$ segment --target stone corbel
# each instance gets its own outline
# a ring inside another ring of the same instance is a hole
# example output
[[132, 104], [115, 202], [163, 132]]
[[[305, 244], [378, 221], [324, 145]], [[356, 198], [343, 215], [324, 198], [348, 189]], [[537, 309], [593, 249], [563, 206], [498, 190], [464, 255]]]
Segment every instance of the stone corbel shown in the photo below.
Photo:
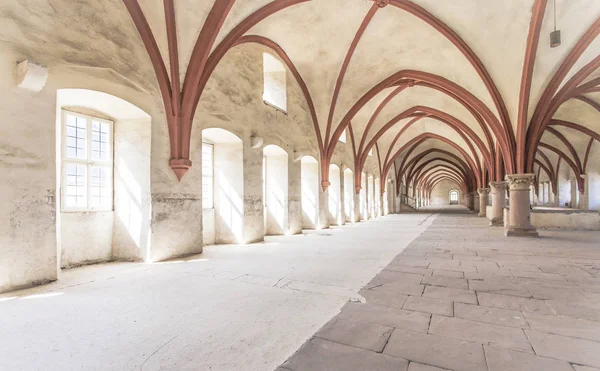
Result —
[[41, 91], [44, 87], [47, 81], [48, 77], [48, 69], [33, 63], [27, 60], [17, 63], [17, 83], [18, 87], [24, 89], [29, 90], [36, 93]]
[[262, 145], [264, 141], [265, 140], [261, 137], [257, 136], [251, 136], [250, 140], [251, 148], [256, 149], [260, 148]]

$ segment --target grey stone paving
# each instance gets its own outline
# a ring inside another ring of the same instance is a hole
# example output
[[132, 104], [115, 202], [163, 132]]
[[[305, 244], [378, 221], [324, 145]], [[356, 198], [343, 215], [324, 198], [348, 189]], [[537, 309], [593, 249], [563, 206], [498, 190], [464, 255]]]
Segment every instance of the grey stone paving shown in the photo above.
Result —
[[360, 292], [366, 303], [350, 302], [280, 367], [276, 371], [342, 371], [346, 370], [373, 371], [401, 370], [406, 371], [600, 371], [600, 232], [541, 231], [539, 239], [505, 238], [501, 229], [488, 227], [488, 219], [476, 218], [473, 213], [455, 211], [451, 213], [441, 213], [424, 233], [416, 239], [366, 286]]

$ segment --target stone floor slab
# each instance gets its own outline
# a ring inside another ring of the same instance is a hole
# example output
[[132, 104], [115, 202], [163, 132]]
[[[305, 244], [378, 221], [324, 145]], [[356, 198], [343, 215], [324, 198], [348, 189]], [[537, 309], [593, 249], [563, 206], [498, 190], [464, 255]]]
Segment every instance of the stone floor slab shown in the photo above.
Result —
[[524, 312], [528, 312], [544, 314], [554, 314], [548, 305], [543, 300], [506, 295], [495, 294], [486, 292], [477, 292], [477, 297], [480, 305], [490, 307], [495, 307], [516, 310]]
[[384, 354], [386, 354], [416, 362], [457, 371], [482, 371], [487, 370], [482, 345], [466, 341], [452, 339], [434, 335], [420, 333], [401, 330], [395, 330], [384, 350]]
[[374, 351], [381, 352], [385, 346], [392, 332], [393, 328], [388, 326], [384, 326], [368, 322], [358, 322], [351, 320], [344, 319], [335, 317], [315, 334], [315, 336], [324, 339], [355, 347]]
[[534, 349], [536, 354], [547, 357], [562, 360], [569, 362], [596, 367], [600, 367], [600, 342], [568, 337], [529, 330], [525, 331]]
[[533, 352], [527, 338], [521, 329], [496, 325], [482, 322], [472, 321], [456, 318], [433, 315], [428, 333], [432, 334], [484, 344], [500, 346], [500, 347], [516, 349], [528, 352]]
[[386, 292], [392, 295], [394, 294], [415, 295], [421, 295], [425, 286], [424, 285], [408, 282], [395, 281], [397, 282], [392, 282], [383, 284], [379, 286], [372, 287], [371, 290], [382, 292]]
[[427, 298], [440, 299], [444, 300], [461, 302], [466, 303], [477, 304], [477, 299], [474, 291], [467, 290], [461, 289], [450, 288], [431, 286], [426, 286], [422, 296]]
[[530, 328], [524, 316], [520, 311], [490, 307], [466, 304], [462, 303], [454, 303], [454, 316], [458, 318], [512, 327], [523, 328]]
[[282, 365], [286, 370], [295, 371], [328, 371], [351, 370], [388, 371], [404, 371], [408, 369], [408, 361], [403, 359], [345, 345], [317, 338], [313, 338], [307, 342], [291, 357]]
[[591, 340], [600, 341], [600, 322], [574, 318], [560, 315], [544, 315], [529, 313], [524, 313], [525, 316], [532, 329], [537, 331], [572, 337], [581, 338]]
[[383, 307], [367, 303], [360, 303], [350, 302], [344, 306], [338, 318], [345, 319], [357, 322], [369, 322], [384, 326], [406, 329], [408, 330], [426, 332], [428, 328], [430, 320], [430, 314], [394, 308]]
[[405, 302], [409, 295], [398, 294], [394, 295], [389, 295], [389, 293], [370, 290], [363, 289], [358, 292], [365, 298], [366, 302], [369, 303], [380, 306], [388, 307], [392, 307], [402, 309]]
[[459, 278], [464, 278], [464, 273], [462, 272], [456, 271], [452, 271], [446, 270], [438, 269], [433, 271], [433, 276], [441, 276]]
[[435, 314], [449, 316], [453, 316], [453, 302], [447, 300], [435, 299], [424, 297], [413, 296], [409, 296], [405, 302], [403, 308], [407, 310], [416, 311]]
[[484, 350], [489, 371], [573, 371], [571, 365], [567, 362], [535, 355], [514, 350], [491, 346], [484, 345]]
[[421, 282], [422, 284], [435, 286], [446, 287], [461, 289], [467, 290], [469, 288], [467, 280], [460, 278], [455, 278], [444, 276], [439, 276], [434, 275], [430, 276], [424, 276]]
[[600, 304], [592, 302], [567, 302], [555, 300], [547, 300], [546, 302], [548, 306], [552, 309], [559, 315], [564, 315], [575, 318], [591, 320], [596, 321], [600, 321]]
[[444, 369], [432, 366], [414, 362], [410, 362], [409, 366], [408, 371], [451, 371], [447, 369]]

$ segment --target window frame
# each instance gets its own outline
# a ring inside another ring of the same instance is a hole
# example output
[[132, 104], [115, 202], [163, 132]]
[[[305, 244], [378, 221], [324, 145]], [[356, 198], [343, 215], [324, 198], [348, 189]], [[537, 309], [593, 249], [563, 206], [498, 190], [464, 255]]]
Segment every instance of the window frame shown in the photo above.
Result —
[[344, 129], [338, 140], [338, 141], [343, 143], [346, 144], [347, 142], [346, 130], [348, 129]]
[[[204, 200], [204, 187], [202, 187], [202, 210], [213, 210], [215, 207], [215, 192], [214, 194], [215, 186], [215, 165], [214, 167], [215, 159], [215, 146], [213, 143], [202, 141], [202, 153], [203, 157], [202, 159], [203, 163], [202, 166], [202, 170], [204, 170], [204, 145], [211, 147], [211, 184], [212, 182], [211, 189], [211, 203], [210, 207], [206, 207]], [[204, 179], [204, 171], [202, 171], [202, 182]]]
[[[61, 179], [60, 195], [61, 197], [61, 212], [110, 212], [114, 211], [114, 121], [65, 109], [61, 109]], [[71, 158], [67, 158], [67, 115], [84, 118], [87, 120], [86, 131], [86, 150], [87, 154], [86, 159]], [[86, 170], [86, 207], [75, 207], [67, 205], [67, 197], [66, 193], [67, 181], [67, 174], [66, 170], [68, 164], [79, 165], [85, 166]], [[109, 169], [110, 179], [110, 206], [92, 206], [92, 183], [91, 181], [92, 175], [91, 167], [103, 167]], [[109, 148], [108, 152], [109, 156], [109, 161], [103, 161], [93, 160], [92, 153], [92, 121], [97, 121], [109, 125], [109, 138], [108, 140]]]
[[[263, 52], [262, 74], [263, 78], [263, 93], [262, 91], [261, 99], [265, 105], [271, 107], [287, 116], [288, 114], [287, 110], [288, 106], [288, 90], [287, 92], [288, 84], [288, 70], [286, 64], [277, 56], [271, 53]], [[266, 91], [266, 82], [265, 59], [265, 55], [269, 55], [272, 58], [280, 63], [283, 68], [283, 71], [285, 75], [284, 87], [285, 89], [285, 108], [280, 107], [273, 103], [265, 99]]]
[[[459, 200], [459, 192], [456, 190], [451, 190], [449, 194], [449, 198], [450, 202], [458, 202]], [[456, 199], [453, 199], [453, 195], [457, 196], [456, 197]]]

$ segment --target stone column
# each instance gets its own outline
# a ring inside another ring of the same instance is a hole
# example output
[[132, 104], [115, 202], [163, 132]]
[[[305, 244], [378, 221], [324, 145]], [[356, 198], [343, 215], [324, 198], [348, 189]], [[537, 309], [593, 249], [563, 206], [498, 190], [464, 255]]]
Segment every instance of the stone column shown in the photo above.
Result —
[[472, 210], [477, 213], [481, 212], [480, 211], [480, 199], [479, 195], [477, 191], [476, 191], [472, 193]]
[[514, 174], [505, 176], [508, 183], [510, 193], [509, 200], [509, 206], [508, 225], [505, 226], [504, 235], [511, 236], [537, 237], [538, 234], [535, 228], [531, 225], [530, 216], [530, 205], [529, 194], [530, 188], [535, 174]]
[[490, 226], [504, 226], [504, 213], [505, 195], [507, 184], [507, 182], [502, 181], [500, 182], [490, 182], [490, 188], [492, 196], [492, 208], [491, 215]]
[[473, 211], [474, 207], [473, 206], [473, 197], [472, 193], [469, 193], [466, 195], [467, 199], [467, 208], [471, 211]]
[[360, 221], [360, 193], [356, 191], [356, 186], [355, 189], [352, 194], [353, 194], [353, 201], [354, 199], [353, 205], [354, 209], [353, 218], [354, 216], [353, 222], [356, 223]]
[[486, 210], [487, 206], [488, 194], [489, 190], [486, 188], [480, 188], [478, 189], [479, 199], [479, 212], [478, 217], [486, 217]]

